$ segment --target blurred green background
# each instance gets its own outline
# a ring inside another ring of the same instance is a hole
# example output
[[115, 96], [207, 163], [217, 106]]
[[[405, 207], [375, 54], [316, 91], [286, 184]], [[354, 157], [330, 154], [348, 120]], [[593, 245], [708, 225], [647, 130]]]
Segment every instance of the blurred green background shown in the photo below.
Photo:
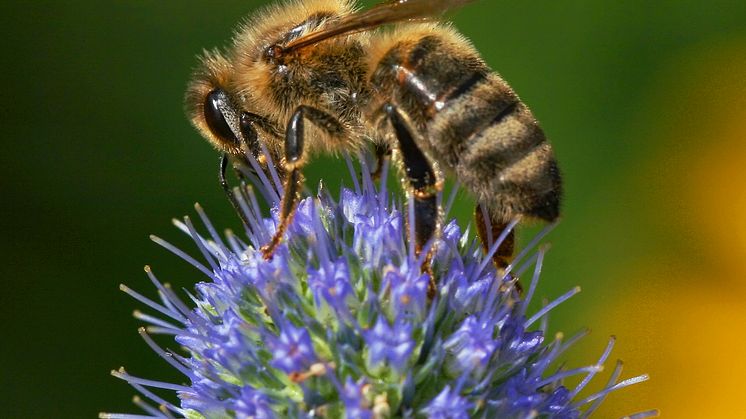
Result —
[[[484, 0], [459, 12], [454, 19], [458, 28], [472, 39], [490, 65], [501, 73], [534, 111], [554, 145], [565, 176], [564, 222], [549, 237], [553, 244], [538, 293], [553, 298], [578, 283], [585, 291], [555, 312], [553, 326], [569, 333], [588, 325], [594, 333], [570, 353], [571, 363], [593, 363], [611, 333], [620, 339], [613, 356], [627, 361], [624, 377], [650, 372], [652, 381], [613, 395], [597, 417], [613, 417], [658, 406], [666, 417], [746, 417], [740, 393], [746, 366], [743, 355], [746, 336], [746, 2], [740, 0], [516, 1]], [[147, 240], [155, 232], [188, 250], [190, 244], [170, 224], [170, 217], [193, 214], [192, 203], [201, 202], [217, 225], [236, 228], [237, 223], [216, 182], [217, 155], [191, 128], [182, 113], [182, 94], [199, 50], [227, 43], [235, 23], [261, 3], [254, 1], [28, 1], [6, 0], [0, 4], [3, 85], [0, 90], [2, 134], [1, 277], [0, 418], [92, 418], [100, 411], [137, 411], [130, 403], [133, 390], [107, 373], [123, 364], [135, 375], [174, 381], [181, 379], [140, 340], [130, 311], [141, 306], [116, 289], [120, 282], [153, 296], [141, 266], [151, 263], [161, 279], [189, 288], [201, 275]], [[321, 178], [330, 183], [339, 181], [326, 166], [315, 163], [309, 175], [311, 185]], [[469, 202], [459, 205], [459, 218], [468, 219]]]

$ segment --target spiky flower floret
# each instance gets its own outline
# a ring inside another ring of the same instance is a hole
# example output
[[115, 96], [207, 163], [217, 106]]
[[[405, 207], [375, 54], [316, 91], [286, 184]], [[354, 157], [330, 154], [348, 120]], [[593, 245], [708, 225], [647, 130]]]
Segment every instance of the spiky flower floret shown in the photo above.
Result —
[[[208, 234], [200, 234], [188, 218], [176, 225], [193, 239], [208, 265], [204, 265], [163, 240], [153, 239], [201, 270], [207, 277], [188, 298], [189, 305], [145, 268], [160, 297], [156, 302], [124, 286], [123, 290], [160, 314], [160, 318], [137, 312], [136, 316], [150, 324], [140, 332], [147, 344], [185, 376], [189, 384], [178, 385], [137, 378], [121, 369], [112, 374], [127, 381], [160, 408], [155, 408], [139, 399], [135, 400], [151, 417], [226, 418], [318, 417], [378, 418], [395, 417], [463, 418], [474, 417], [526, 418], [537, 417], [577, 418], [589, 416], [609, 392], [646, 379], [645, 375], [618, 382], [619, 363], [604, 388], [580, 399], [579, 393], [601, 369], [611, 350], [613, 339], [594, 365], [573, 369], [553, 368], [559, 356], [584, 333], [566, 340], [559, 335], [547, 340], [547, 312], [579, 291], [575, 288], [529, 316], [526, 306], [534, 293], [544, 257], [544, 247], [528, 256], [540, 237], [519, 254], [507, 273], [499, 274], [476, 241], [453, 221], [447, 222], [433, 248], [431, 268], [422, 270], [426, 249], [417, 256], [408, 237], [406, 217], [385, 188], [385, 179], [376, 187], [363, 162], [361, 184], [353, 176], [354, 188], [341, 190], [337, 201], [322, 187], [316, 197], [301, 201], [283, 243], [269, 261], [257, 250], [273, 236], [278, 217], [263, 218], [253, 190], [244, 188], [237, 196], [251, 227], [247, 229], [248, 244], [229, 232], [221, 238], [200, 207], [196, 208]], [[276, 204], [281, 191], [275, 175], [261, 176], [254, 184], [265, 198]], [[186, 350], [186, 356], [160, 349], [149, 334], [170, 334]], [[170, 403], [149, 389], [175, 390], [180, 403]], [[515, 278], [525, 272], [530, 281], [523, 295], [515, 290]], [[570, 389], [563, 385], [563, 378], [580, 375], [579, 384]], [[131, 418], [140, 416], [102, 413], [106, 418]], [[652, 410], [633, 416], [639, 418], [655, 415]], [[494, 253], [503, 237], [498, 237], [491, 248]], [[433, 293], [429, 271], [437, 285]]]

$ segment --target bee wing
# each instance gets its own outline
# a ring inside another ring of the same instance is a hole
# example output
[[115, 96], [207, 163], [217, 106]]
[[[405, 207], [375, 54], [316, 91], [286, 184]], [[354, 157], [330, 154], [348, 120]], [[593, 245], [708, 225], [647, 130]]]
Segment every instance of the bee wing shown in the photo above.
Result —
[[425, 20], [436, 18], [445, 12], [459, 7], [475, 0], [388, 0], [369, 9], [348, 15], [321, 29], [296, 39], [287, 44], [284, 48], [286, 52], [299, 49], [339, 35], [370, 30], [382, 25], [404, 21]]

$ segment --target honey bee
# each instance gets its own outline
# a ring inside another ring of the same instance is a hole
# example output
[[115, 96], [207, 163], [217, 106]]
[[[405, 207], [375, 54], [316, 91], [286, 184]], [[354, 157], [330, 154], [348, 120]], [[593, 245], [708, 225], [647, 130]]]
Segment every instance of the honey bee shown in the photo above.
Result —
[[[478, 232], [484, 246], [513, 219], [555, 220], [559, 214], [561, 179], [551, 146], [533, 115], [507, 83], [485, 63], [471, 43], [447, 23], [441, 22], [441, 14], [473, 0], [390, 0], [363, 11], [351, 0], [297, 0], [263, 9], [239, 26], [230, 48], [205, 52], [186, 93], [186, 108], [192, 123], [222, 154], [220, 180], [229, 195], [225, 174], [228, 157], [236, 164], [245, 164], [249, 152], [266, 171], [269, 158], [275, 162], [284, 186], [280, 207], [280, 221], [274, 237], [261, 250], [266, 259], [272, 257], [293, 215], [302, 187], [302, 169], [313, 154], [357, 150], [374, 145], [380, 162], [391, 150], [414, 208], [414, 242], [418, 253], [439, 231], [441, 213], [437, 198], [444, 174], [453, 176], [476, 197]], [[507, 266], [512, 256], [514, 238], [512, 232], [492, 256], [499, 268]]]

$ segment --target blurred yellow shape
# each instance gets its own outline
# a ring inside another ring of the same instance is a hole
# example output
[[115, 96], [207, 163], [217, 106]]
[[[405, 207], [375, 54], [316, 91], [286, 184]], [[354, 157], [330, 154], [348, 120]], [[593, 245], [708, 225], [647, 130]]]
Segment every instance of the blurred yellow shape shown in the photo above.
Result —
[[623, 377], [649, 372], [651, 381], [610, 396], [597, 417], [618, 417], [620, 413], [655, 407], [660, 409], [664, 418], [746, 418], [746, 399], [743, 391], [746, 374], [746, 40], [727, 40], [719, 44], [701, 45], [678, 56], [661, 76], [655, 98], [648, 110], [655, 110], [650, 142], [658, 145], [634, 181], [644, 216], [648, 239], [643, 248], [650, 253], [641, 256], [642, 264], [624, 267], [633, 271], [617, 273], [615, 295], [603, 306], [597, 307], [596, 330], [611, 331], [619, 337], [615, 356], [624, 359], [629, 371]]
[[650, 271], [639, 273], [636, 277], [648, 283], [617, 299], [615, 305], [603, 311], [610, 314], [600, 323], [614, 331], [618, 338], [618, 344], [614, 354], [623, 358], [627, 370], [623, 378], [645, 372], [652, 376], [649, 382], [631, 387], [611, 395], [597, 417], [614, 417], [603, 412], [628, 413], [652, 407], [660, 408], [663, 417], [676, 418], [746, 418], [746, 400], [743, 396], [743, 382], [746, 372], [746, 313], [744, 309], [744, 295], [731, 293], [716, 286], [705, 277], [684, 278], [689, 283], [700, 283], [695, 288], [663, 287], [657, 284], [670, 280], [656, 275], [652, 266]]
[[701, 273], [713, 276], [712, 280], [722, 286], [746, 290], [746, 40], [730, 40], [721, 44], [704, 45], [684, 55], [670, 65], [669, 73], [660, 78], [666, 81], [652, 107], [657, 110], [659, 126], [650, 141], [661, 144], [660, 150], [652, 156], [640, 188], [649, 192], [653, 205], [648, 207], [648, 218], [653, 218], [652, 225], [665, 228], [664, 238], [669, 241], [671, 250], [678, 253], [678, 261]]

